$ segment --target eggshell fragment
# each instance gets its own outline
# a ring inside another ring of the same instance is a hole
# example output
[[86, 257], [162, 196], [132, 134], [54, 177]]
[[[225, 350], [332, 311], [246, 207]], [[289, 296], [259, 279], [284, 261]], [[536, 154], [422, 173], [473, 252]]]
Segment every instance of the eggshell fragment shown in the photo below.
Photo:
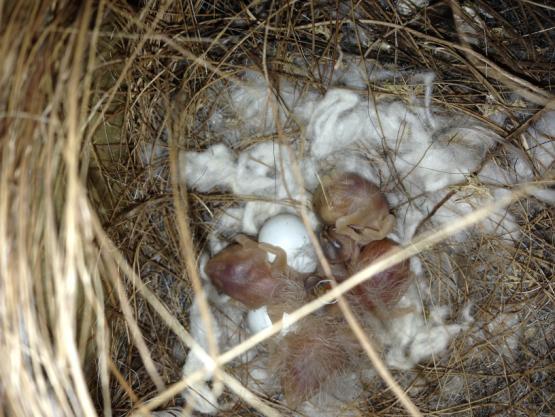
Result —
[[272, 322], [268, 314], [267, 307], [263, 306], [255, 310], [250, 310], [247, 316], [247, 323], [248, 327], [253, 334], [255, 334], [267, 328], [272, 326]]

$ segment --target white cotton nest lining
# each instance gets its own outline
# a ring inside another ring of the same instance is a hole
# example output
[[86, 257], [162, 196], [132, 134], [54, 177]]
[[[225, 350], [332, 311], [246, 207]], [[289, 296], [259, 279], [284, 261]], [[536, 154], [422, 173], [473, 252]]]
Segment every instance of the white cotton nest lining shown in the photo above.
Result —
[[[555, 192], [536, 180], [552, 169], [555, 155], [555, 112], [546, 112], [522, 135], [526, 152], [505, 145], [493, 129], [493, 122], [504, 123], [503, 112], [495, 113], [488, 123], [434, 105], [433, 72], [408, 73], [380, 67], [376, 64], [346, 57], [326, 81], [326, 91], [315, 90], [311, 85], [273, 76], [271, 84], [256, 70], [242, 72], [238, 81], [218, 86], [207, 122], [207, 142], [212, 144], [201, 151], [182, 151], [179, 158], [181, 180], [191, 189], [201, 193], [232, 193], [235, 203], [213, 213], [204, 260], [220, 251], [239, 233], [256, 236], [263, 222], [281, 212], [297, 213], [301, 203], [311, 208], [311, 195], [323, 175], [334, 170], [355, 172], [378, 185], [385, 192], [397, 222], [389, 237], [402, 244], [408, 244], [419, 232], [437, 228], [496, 201], [520, 183], [533, 183], [532, 192], [538, 204], [553, 204]], [[531, 231], [522, 230], [514, 205], [491, 213], [486, 220], [449, 238], [445, 243], [410, 260], [415, 279], [398, 306], [409, 312], [388, 321], [386, 330], [371, 335], [383, 349], [383, 359], [404, 383], [410, 380], [409, 395], [426, 389], [423, 377], [414, 376], [431, 364], [446, 368], [456, 355], [471, 355], [464, 348], [492, 337], [495, 361], [509, 361], [518, 355], [519, 346], [530, 336], [523, 333], [526, 312], [506, 312], [495, 317], [483, 310], [495, 303], [510, 302], [513, 286], [521, 284], [524, 272], [502, 260], [517, 256], [517, 247]], [[361, 361], [359, 374], [346, 374], [329, 389], [299, 407], [301, 415], [350, 415], [349, 405], [368, 397], [370, 387], [381, 386], [368, 361]], [[246, 310], [217, 292], [205, 276], [204, 283], [214, 310], [220, 351], [228, 350], [250, 334], [245, 324]], [[279, 384], [273, 382], [263, 345], [236, 361], [234, 365], [249, 364], [248, 373], [239, 375], [244, 384], [260, 395], [280, 400]], [[222, 402], [205, 381], [184, 394], [198, 411], [213, 415], [232, 406], [234, 401]], [[460, 394], [465, 382], [455, 375], [447, 375], [435, 397], [438, 403], [447, 404]], [[419, 95], [376, 95], [367, 87], [374, 84], [394, 86], [400, 84]], [[206, 336], [200, 327], [196, 301], [190, 311], [192, 335], [207, 349]], [[203, 365], [194, 353], [189, 354], [183, 371], [187, 376]], [[478, 287], [492, 290], [479, 296], [469, 287], [474, 279]], [[316, 230], [321, 226], [311, 210], [311, 225]], [[455, 339], [469, 342], [457, 344], [459, 351], [452, 350]], [[491, 311], [504, 311], [500, 303]], [[488, 238], [488, 246], [479, 243]]]

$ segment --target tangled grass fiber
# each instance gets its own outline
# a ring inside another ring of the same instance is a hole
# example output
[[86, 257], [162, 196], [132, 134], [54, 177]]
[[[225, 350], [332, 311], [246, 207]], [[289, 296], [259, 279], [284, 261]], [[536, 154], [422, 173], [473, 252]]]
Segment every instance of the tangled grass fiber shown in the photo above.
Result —
[[[178, 150], [200, 150], [214, 142], [207, 129], [215, 85], [237, 78], [244, 68], [257, 68], [270, 79], [280, 75], [326, 91], [326, 78], [300, 71], [292, 62], [300, 57], [306, 69], [337, 62], [347, 53], [410, 71], [431, 70], [436, 74], [433, 103], [480, 119], [504, 139], [487, 157], [502, 159], [507, 145], [523, 148], [522, 135], [536, 119], [555, 107], [552, 80], [555, 61], [555, 10], [549, 1], [510, 0], [432, 1], [426, 8], [403, 15], [393, 1], [229, 1], [175, 0], [115, 1], [26, 0], [0, 2], [0, 414], [8, 416], [125, 416], [146, 405], [147, 409], [186, 405], [179, 395], [182, 366], [187, 352], [187, 311], [195, 292], [194, 269], [197, 255], [204, 249], [211, 222], [220, 211], [238, 201], [232, 194], [187, 192], [176, 182], [176, 157]], [[521, 243], [507, 247], [498, 236], [475, 236], [451, 257], [448, 243], [422, 247], [421, 257], [433, 292], [455, 301], [454, 315], [471, 301], [480, 322], [506, 321], [483, 329], [482, 339], [464, 333], [453, 342], [448, 356], [420, 364], [414, 370], [391, 372], [423, 415], [489, 416], [500, 415], [552, 415], [554, 384], [553, 206], [520, 195], [510, 206], [523, 231]], [[405, 415], [407, 411], [382, 378], [365, 387], [365, 397], [352, 406], [363, 415]], [[256, 416], [262, 402], [285, 414], [291, 413], [275, 399], [252, 400], [244, 393], [234, 407], [220, 415]], [[400, 84], [372, 86], [378, 94], [405, 97], [416, 93]], [[487, 118], [498, 108], [508, 115], [503, 127]], [[223, 377], [228, 398], [238, 394], [232, 379]], [[535, 180], [537, 184], [553, 185], [553, 170]], [[485, 278], [492, 274], [502, 278], [493, 283]], [[477, 19], [469, 10], [480, 11]]]

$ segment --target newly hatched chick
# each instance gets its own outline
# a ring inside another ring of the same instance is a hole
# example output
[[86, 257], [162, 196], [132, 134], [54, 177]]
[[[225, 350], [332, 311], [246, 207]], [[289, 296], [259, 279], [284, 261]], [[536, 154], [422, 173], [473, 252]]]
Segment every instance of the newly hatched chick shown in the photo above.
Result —
[[[350, 276], [372, 264], [381, 257], [396, 249], [400, 245], [389, 239], [385, 239], [373, 241], [361, 247], [348, 237], [338, 234], [331, 230], [324, 230], [320, 235], [320, 242], [324, 253], [330, 264], [332, 274], [337, 282], [342, 282]], [[397, 303], [407, 290], [411, 280], [410, 265], [409, 259], [386, 269], [353, 289], [348, 295], [355, 301], [369, 310], [385, 308], [389, 309]], [[305, 282], [305, 286], [311, 288], [319, 281], [318, 276], [323, 276], [323, 272], [320, 268], [316, 276]]]
[[308, 316], [300, 323], [300, 327], [294, 332], [287, 334], [273, 354], [273, 365], [278, 373], [281, 383], [283, 393], [288, 406], [294, 409], [317, 394], [320, 390], [349, 365], [349, 349], [357, 346], [344, 322], [334, 322], [335, 318], [323, 315]]
[[[410, 261], [407, 259], [376, 274], [371, 278], [354, 288], [350, 294], [358, 302], [369, 310], [383, 309], [385, 310], [390, 309], [395, 306], [406, 292], [410, 284], [412, 276], [410, 269]], [[371, 242], [362, 248], [360, 254], [355, 263], [351, 265], [352, 274], [360, 271], [398, 248], [400, 246], [389, 238]]]
[[383, 239], [393, 228], [395, 219], [389, 212], [389, 205], [384, 195], [380, 190], [377, 185], [354, 173], [347, 172], [345, 173], [337, 173], [324, 177], [322, 182], [313, 194], [313, 203], [315, 211], [324, 223], [335, 226], [336, 233], [350, 237], [358, 243], [364, 244], [374, 240]]
[[[272, 303], [277, 297], [283, 287], [283, 277], [291, 273], [287, 266], [286, 255], [282, 249], [268, 244], [258, 243], [240, 234], [235, 239], [238, 243], [228, 246], [208, 261], [205, 267], [205, 272], [216, 288], [233, 298], [241, 302], [250, 309], [255, 309]], [[268, 252], [276, 255], [273, 262], [268, 261]]]

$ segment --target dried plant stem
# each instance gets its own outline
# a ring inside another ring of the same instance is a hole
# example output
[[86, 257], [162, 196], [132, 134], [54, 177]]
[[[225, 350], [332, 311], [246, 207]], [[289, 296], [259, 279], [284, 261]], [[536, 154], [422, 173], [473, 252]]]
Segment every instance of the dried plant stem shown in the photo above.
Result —
[[[482, 63], [482, 65], [490, 71], [496, 73], [501, 81], [514, 88], [518, 88], [521, 94], [531, 101], [538, 104], [544, 105], [551, 109], [555, 108], [555, 100], [552, 94], [517, 76], [502, 68], [489, 59], [485, 57], [480, 53], [467, 46], [458, 44], [426, 34], [403, 25], [383, 21], [364, 19], [360, 19], [359, 23], [378, 26], [388, 27], [404, 31], [414, 36], [436, 44], [453, 48], [462, 52]], [[338, 23], [334, 21], [322, 21], [313, 23], [309, 25], [300, 25], [294, 28], [300, 30], [316, 27], [334, 26]], [[279, 32], [289, 30], [289, 28], [280, 28], [274, 27], [267, 25], [268, 30]]]
[[187, 192], [178, 182], [179, 174], [177, 162], [177, 150], [176, 143], [170, 139], [170, 164], [172, 183], [174, 191], [174, 203], [176, 210], [176, 216], [179, 232], [182, 254], [185, 261], [187, 275], [191, 281], [194, 294], [199, 306], [200, 315], [206, 330], [209, 355], [210, 354], [212, 361], [207, 366], [214, 366], [214, 385], [213, 390], [219, 395], [223, 390], [220, 380], [220, 370], [215, 360], [218, 355], [218, 342], [214, 336], [213, 327], [213, 320], [202, 283], [198, 273], [197, 262], [197, 258], [194, 251], [194, 245], [189, 226], [188, 209]]

